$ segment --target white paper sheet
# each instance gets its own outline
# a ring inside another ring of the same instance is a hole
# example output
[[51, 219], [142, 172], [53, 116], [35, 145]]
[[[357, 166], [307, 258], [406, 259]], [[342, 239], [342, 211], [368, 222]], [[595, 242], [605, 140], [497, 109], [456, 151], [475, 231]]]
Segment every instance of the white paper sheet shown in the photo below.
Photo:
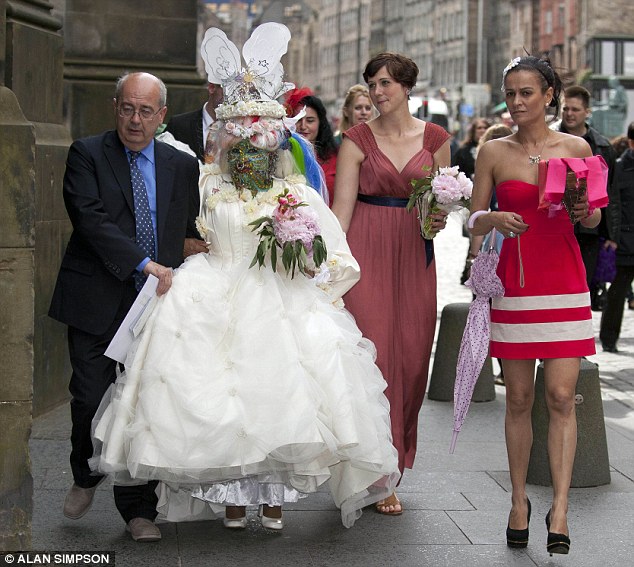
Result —
[[104, 355], [120, 363], [124, 363], [129, 349], [133, 341], [139, 333], [152, 310], [151, 307], [154, 303], [153, 299], [157, 298], [156, 291], [159, 280], [154, 275], [149, 275], [144, 285], [109, 345]]

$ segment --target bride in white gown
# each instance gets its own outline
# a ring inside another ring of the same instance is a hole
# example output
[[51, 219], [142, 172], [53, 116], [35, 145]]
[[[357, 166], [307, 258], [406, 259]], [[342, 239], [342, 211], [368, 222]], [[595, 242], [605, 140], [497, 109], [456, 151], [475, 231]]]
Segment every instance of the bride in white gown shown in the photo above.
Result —
[[[174, 274], [171, 290], [159, 298], [128, 355], [124, 371], [103, 401], [94, 424], [95, 455], [91, 466], [122, 484], [160, 480], [158, 516], [173, 521], [216, 517], [226, 511], [225, 526], [246, 527], [245, 505], [266, 505], [262, 524], [273, 529], [282, 529], [281, 506], [286, 501], [294, 501], [326, 484], [347, 528], [361, 515], [361, 508], [391, 495], [399, 477], [396, 452], [391, 442], [388, 402], [383, 393], [386, 385], [375, 363], [374, 347], [362, 335], [339, 298], [359, 279], [359, 270], [336, 219], [319, 195], [294, 171], [282, 106], [274, 101], [244, 101], [230, 98], [217, 110], [215, 163], [201, 167], [202, 210], [197, 223], [202, 236], [209, 244], [209, 253], [190, 256]], [[265, 267], [250, 266], [260, 240], [249, 223], [272, 212], [285, 189], [316, 212], [328, 253], [326, 262], [313, 280], [298, 272], [292, 278], [279, 263], [273, 272], [268, 257]], [[251, 129], [247, 138], [234, 133], [239, 129]]]

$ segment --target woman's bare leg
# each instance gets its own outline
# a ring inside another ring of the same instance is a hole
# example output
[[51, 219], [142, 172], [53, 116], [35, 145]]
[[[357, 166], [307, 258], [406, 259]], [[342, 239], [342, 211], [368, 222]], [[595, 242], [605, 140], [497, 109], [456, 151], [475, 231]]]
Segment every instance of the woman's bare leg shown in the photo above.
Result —
[[545, 382], [546, 402], [549, 413], [548, 450], [553, 490], [553, 501], [551, 511], [551, 532], [565, 534], [569, 534], [567, 523], [568, 497], [576, 449], [577, 435], [577, 428], [574, 398], [580, 365], [580, 358], [567, 358], [565, 359], [549, 359], [545, 361]]
[[534, 396], [534, 376], [535, 360], [515, 360], [503, 359], [502, 364], [505, 378], [506, 394], [505, 432], [510, 475], [512, 487], [512, 506], [509, 518], [509, 528], [520, 530], [527, 528], [527, 512], [526, 479], [528, 466], [533, 438], [532, 432], [531, 415]]

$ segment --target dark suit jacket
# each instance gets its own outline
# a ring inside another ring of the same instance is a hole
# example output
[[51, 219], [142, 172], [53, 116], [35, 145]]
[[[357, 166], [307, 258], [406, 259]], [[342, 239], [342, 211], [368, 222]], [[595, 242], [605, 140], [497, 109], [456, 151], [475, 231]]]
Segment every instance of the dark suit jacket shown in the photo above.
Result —
[[204, 161], [204, 149], [202, 125], [202, 117], [203, 108], [198, 109], [198, 110], [173, 116], [169, 121], [166, 127], [166, 131], [168, 131], [179, 141], [187, 144], [196, 154], [200, 161]]
[[[103, 334], [111, 326], [124, 296], [125, 286], [133, 285], [133, 275], [136, 267], [147, 255], [135, 244], [135, 217], [129, 164], [124, 147], [115, 131], [109, 131], [100, 135], [75, 141], [69, 149], [63, 187], [65, 204], [73, 229], [61, 266], [48, 315], [59, 321], [94, 335]], [[199, 237], [195, 227], [195, 219], [199, 210], [198, 163], [194, 158], [166, 144], [155, 141], [155, 154], [158, 239], [158, 263], [175, 268], [183, 262], [184, 237]]]

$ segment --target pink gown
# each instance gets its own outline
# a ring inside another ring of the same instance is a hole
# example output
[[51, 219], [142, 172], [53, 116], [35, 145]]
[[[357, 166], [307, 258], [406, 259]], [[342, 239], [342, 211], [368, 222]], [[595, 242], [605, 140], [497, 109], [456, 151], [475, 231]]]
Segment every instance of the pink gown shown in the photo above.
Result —
[[366, 155], [360, 167], [359, 184], [359, 200], [367, 196], [376, 203], [391, 197], [388, 207], [357, 200], [347, 236], [350, 247], [361, 268], [361, 280], [344, 297], [346, 308], [353, 314], [362, 333], [376, 345], [377, 363], [388, 385], [386, 395], [389, 401], [393, 440], [399, 456], [399, 469], [412, 468], [416, 452], [418, 416], [426, 389], [430, 358], [437, 316], [436, 293], [436, 276], [432, 241], [422, 240], [416, 213], [408, 211], [403, 207], [412, 190], [410, 180], [427, 175], [421, 168], [433, 165], [433, 155], [449, 137], [446, 131], [437, 125], [426, 123], [423, 146], [400, 172], [378, 147], [371, 129], [365, 124], [360, 124], [344, 132]]
[[510, 211], [520, 214], [530, 228], [518, 238], [504, 240], [497, 272], [505, 288], [504, 297], [492, 299], [490, 356], [506, 359], [526, 359], [579, 357], [595, 354], [595, 348], [590, 301], [585, 270], [572, 225], [564, 208], [549, 217], [548, 210], [538, 210], [538, 186], [521, 181], [510, 180], [497, 184], [496, 191], [500, 211]]

